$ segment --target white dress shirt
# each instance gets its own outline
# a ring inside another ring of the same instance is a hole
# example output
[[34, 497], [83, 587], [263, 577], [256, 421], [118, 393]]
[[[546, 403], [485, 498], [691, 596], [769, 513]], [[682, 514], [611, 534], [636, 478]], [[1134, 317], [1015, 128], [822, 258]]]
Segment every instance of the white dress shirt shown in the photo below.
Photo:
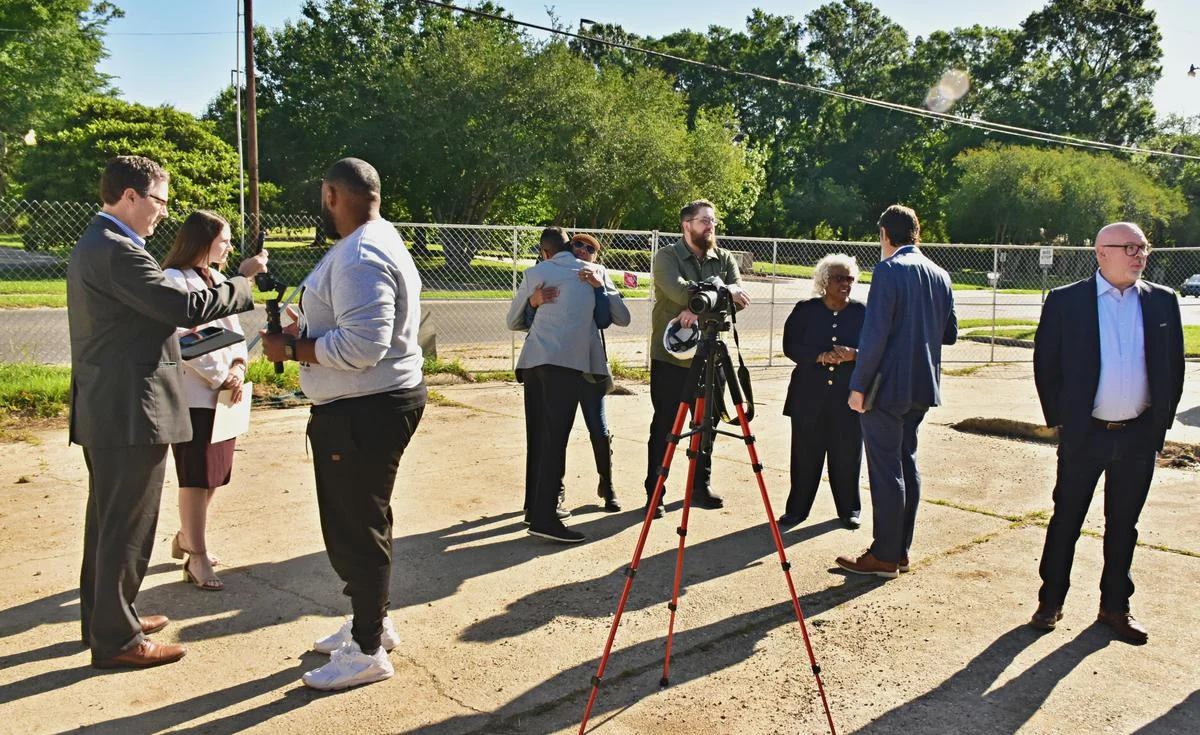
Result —
[[1138, 289], [1135, 284], [1125, 289], [1124, 294], [1096, 272], [1100, 344], [1100, 378], [1093, 405], [1092, 417], [1105, 421], [1118, 422], [1130, 420], [1140, 415], [1150, 404], [1150, 394], [1145, 355], [1144, 328]]

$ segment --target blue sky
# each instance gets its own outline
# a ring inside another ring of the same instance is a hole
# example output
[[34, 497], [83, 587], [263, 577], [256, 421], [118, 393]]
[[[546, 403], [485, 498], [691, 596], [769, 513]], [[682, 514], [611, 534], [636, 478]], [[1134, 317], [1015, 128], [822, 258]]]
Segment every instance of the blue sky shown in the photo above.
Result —
[[[150, 105], [170, 104], [198, 115], [222, 87], [229, 85], [239, 47], [235, 33], [237, 0], [115, 0], [126, 16], [110, 24], [106, 45], [110, 56], [100, 68], [112, 76], [124, 99]], [[565, 25], [574, 27], [580, 18], [621, 24], [626, 30], [643, 35], [661, 35], [684, 28], [704, 31], [710, 24], [744, 29], [744, 18], [755, 6], [773, 14], [802, 16], [824, 3], [813, 0], [739, 2], [730, 0], [498, 0], [516, 19], [545, 24], [548, 5]], [[1148, 0], [1147, 5], [1158, 12], [1158, 22], [1163, 34], [1163, 77], [1155, 90], [1154, 103], [1160, 114], [1200, 115], [1200, 78], [1185, 75], [1189, 64], [1200, 66], [1200, 0]], [[913, 36], [975, 24], [1015, 28], [1031, 12], [1045, 5], [1044, 0], [1005, 0], [985, 3], [968, 0], [874, 0], [874, 4]], [[255, 23], [274, 29], [299, 17], [300, 0], [255, 0]]]

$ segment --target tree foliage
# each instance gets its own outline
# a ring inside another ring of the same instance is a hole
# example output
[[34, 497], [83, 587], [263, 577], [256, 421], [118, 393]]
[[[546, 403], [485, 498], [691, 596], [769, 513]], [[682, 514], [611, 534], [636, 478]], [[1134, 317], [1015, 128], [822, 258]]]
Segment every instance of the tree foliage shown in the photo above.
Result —
[[84, 98], [60, 127], [41, 136], [37, 146], [31, 149], [22, 164], [27, 198], [98, 202], [98, 182], [107, 160], [116, 155], [144, 155], [162, 164], [171, 174], [171, 205], [174, 210], [186, 212], [196, 208], [227, 209], [235, 200], [239, 184], [237, 155], [233, 148], [215, 135], [211, 124], [167, 106], [152, 108], [103, 97]]
[[1133, 221], [1141, 224], [1153, 241], [1160, 242], [1171, 222], [1188, 210], [1181, 194], [1158, 183], [1132, 163], [1110, 156], [1074, 150], [992, 145], [962, 153], [955, 161], [962, 172], [956, 188], [946, 197], [950, 238], [960, 242], [1032, 243], [1042, 241], [1039, 231], [1043, 228], [1047, 237], [1061, 237], [1075, 246], [1094, 236], [1101, 226], [1112, 221]]
[[29, 129], [38, 130], [60, 119], [81, 96], [103, 92], [109, 79], [96, 71], [96, 65], [105, 55], [102, 43], [103, 31], [110, 21], [123, 15], [112, 3], [89, 0], [7, 0], [0, 4], [0, 58], [0, 195], [4, 195], [22, 145], [21, 139]]

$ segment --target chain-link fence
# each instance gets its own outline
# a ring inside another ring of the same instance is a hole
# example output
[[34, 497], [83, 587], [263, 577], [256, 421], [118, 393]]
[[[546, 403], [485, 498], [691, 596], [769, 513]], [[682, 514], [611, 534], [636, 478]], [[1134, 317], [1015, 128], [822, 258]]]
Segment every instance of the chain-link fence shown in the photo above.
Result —
[[[511, 369], [520, 350], [522, 334], [507, 330], [504, 317], [524, 270], [536, 262], [540, 227], [485, 226], [397, 223], [422, 277], [423, 338], [441, 359], [459, 360], [470, 370]], [[1054, 247], [1050, 253], [1036, 246], [922, 244], [925, 254], [951, 272], [961, 332], [959, 344], [945, 350], [947, 363], [1029, 362], [1032, 335], [1038, 319], [1044, 290], [1089, 276], [1096, 267], [1092, 249]], [[71, 247], [98, 208], [91, 203], [0, 201], [0, 362], [68, 363], [69, 347], [65, 313], [65, 270]], [[782, 352], [783, 325], [796, 302], [811, 297], [813, 264], [835, 251], [854, 256], [863, 272], [851, 295], [858, 300], [869, 300], [870, 272], [879, 259], [879, 243], [800, 240], [722, 236], [721, 245], [735, 253], [753, 304], [737, 316], [742, 349], [748, 365], [790, 365]], [[648, 231], [572, 230], [591, 234], [602, 244], [602, 261], [630, 308], [634, 320], [628, 328], [610, 327], [605, 334], [610, 356], [628, 366], [648, 366], [650, 318], [653, 295], [651, 264], [656, 249], [678, 241], [680, 234]], [[329, 247], [313, 215], [263, 215], [261, 220], [272, 271], [283, 282], [296, 288]], [[1200, 275], [1184, 283], [1200, 272], [1200, 248], [1159, 248], [1150, 258], [1147, 279], [1181, 289], [1184, 325], [1200, 325]], [[162, 221], [147, 245], [160, 260], [169, 248], [182, 219]], [[259, 329], [264, 321], [262, 308], [240, 317], [247, 331]]]

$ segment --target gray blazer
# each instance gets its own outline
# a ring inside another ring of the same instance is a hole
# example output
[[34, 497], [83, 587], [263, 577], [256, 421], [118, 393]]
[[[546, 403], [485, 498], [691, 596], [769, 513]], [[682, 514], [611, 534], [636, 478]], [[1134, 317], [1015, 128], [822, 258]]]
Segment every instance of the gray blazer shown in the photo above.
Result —
[[[578, 279], [578, 271], [588, 265], [569, 252], [561, 252], [525, 271], [522, 283], [514, 297], [506, 319], [509, 328], [516, 331], [528, 330], [517, 365], [518, 370], [542, 365], [556, 365], [596, 375], [609, 375], [609, 370], [601, 337], [593, 317], [596, 301], [594, 288]], [[558, 287], [560, 293], [555, 301], [541, 305], [531, 326], [525, 322], [525, 307], [537, 285]], [[603, 279], [614, 325], [624, 326], [630, 323], [630, 312], [604, 272]]]
[[109, 219], [94, 217], [72, 251], [67, 276], [67, 301], [72, 363], [69, 441], [89, 448], [178, 443], [191, 440], [192, 433], [176, 327], [190, 327], [254, 308], [249, 280], [238, 275], [210, 290], [188, 292], [167, 282], [157, 261], [144, 249], [136, 245]]

